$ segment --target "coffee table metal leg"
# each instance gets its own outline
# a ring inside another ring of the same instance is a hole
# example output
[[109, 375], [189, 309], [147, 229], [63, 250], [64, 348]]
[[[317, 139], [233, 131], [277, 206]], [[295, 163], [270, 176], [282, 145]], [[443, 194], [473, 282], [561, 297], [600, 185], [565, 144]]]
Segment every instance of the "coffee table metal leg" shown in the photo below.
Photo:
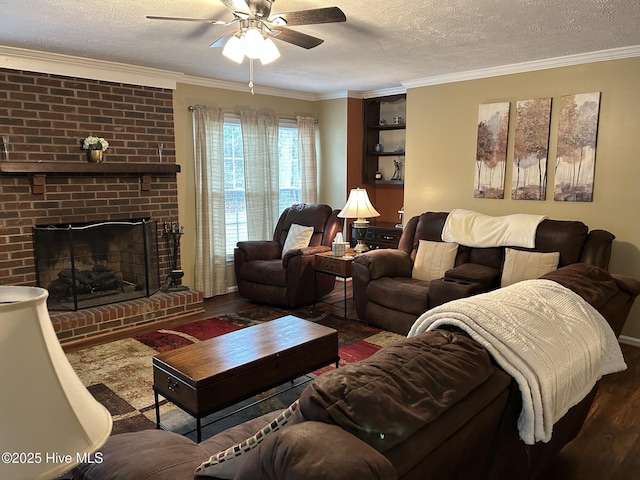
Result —
[[198, 418], [196, 418], [196, 438], [198, 445], [201, 441], [201, 420], [198, 416]]
[[160, 418], [159, 399], [157, 391], [154, 390], [155, 407], [156, 421], [156, 428], [159, 429], [161, 428]]

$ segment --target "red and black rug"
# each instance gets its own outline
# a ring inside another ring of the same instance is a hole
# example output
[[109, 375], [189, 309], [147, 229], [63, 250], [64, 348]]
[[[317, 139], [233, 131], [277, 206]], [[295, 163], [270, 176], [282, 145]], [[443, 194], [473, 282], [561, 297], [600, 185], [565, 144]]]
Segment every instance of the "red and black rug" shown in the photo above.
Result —
[[[170, 329], [165, 329], [69, 353], [68, 357], [78, 375], [97, 400], [108, 408], [114, 419], [113, 434], [155, 427], [154, 397], [152, 387], [152, 359], [155, 355], [283, 316], [283, 311], [257, 306], [239, 313], [190, 322]], [[383, 346], [398, 340], [403, 337], [367, 325], [358, 321], [346, 320], [325, 312], [313, 313], [309, 308], [294, 310], [292, 314], [338, 330], [339, 352], [342, 366], [368, 357]], [[290, 384], [272, 390], [203, 419], [203, 424], [211, 424], [202, 430], [204, 439], [228, 427], [268, 412], [287, 407], [299, 396], [306, 382], [334, 367], [330, 365], [297, 380], [293, 389]], [[169, 402], [162, 400], [161, 405], [161, 422], [169, 429], [195, 438], [193, 431], [196, 420]], [[247, 408], [237, 413], [239, 407]]]

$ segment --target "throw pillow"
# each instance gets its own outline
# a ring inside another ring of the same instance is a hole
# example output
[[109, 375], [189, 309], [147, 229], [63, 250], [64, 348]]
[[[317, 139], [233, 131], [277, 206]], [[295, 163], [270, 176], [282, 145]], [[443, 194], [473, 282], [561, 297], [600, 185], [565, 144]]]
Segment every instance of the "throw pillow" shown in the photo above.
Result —
[[428, 281], [435, 279], [442, 278], [447, 270], [451, 269], [454, 265], [458, 247], [457, 243], [420, 240], [412, 273], [412, 278]]
[[309, 227], [296, 224], [291, 224], [282, 252], [282, 257], [284, 257], [288, 250], [303, 248], [308, 246], [314, 231], [314, 227]]
[[199, 466], [196, 468], [194, 475], [209, 476], [222, 479], [233, 479], [237, 471], [243, 464], [247, 456], [246, 454], [256, 447], [264, 440], [267, 435], [276, 431], [285, 426], [290, 420], [294, 413], [298, 408], [299, 401], [297, 400], [266, 426], [252, 436], [241, 442], [232, 446], [226, 450], [217, 453], [213, 455]]
[[545, 253], [524, 251], [507, 248], [505, 250], [505, 260], [501, 280], [501, 288], [524, 280], [537, 279], [543, 275], [557, 269], [560, 254], [557, 252]]

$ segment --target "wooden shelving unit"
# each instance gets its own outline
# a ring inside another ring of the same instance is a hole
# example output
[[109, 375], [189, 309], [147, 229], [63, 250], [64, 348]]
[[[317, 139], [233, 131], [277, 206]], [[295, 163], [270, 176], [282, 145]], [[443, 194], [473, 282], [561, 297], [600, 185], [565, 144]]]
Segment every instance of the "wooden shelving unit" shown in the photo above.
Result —
[[[406, 120], [406, 94], [365, 99], [363, 105], [364, 124], [363, 145], [362, 179], [363, 183], [374, 184], [403, 185], [403, 177], [399, 180], [391, 180], [394, 170], [392, 157], [396, 157], [403, 163], [404, 156]], [[376, 151], [376, 144], [383, 144], [383, 151]], [[376, 171], [383, 174], [383, 180], [376, 179]], [[399, 123], [394, 123], [394, 116], [403, 118]], [[387, 159], [383, 163], [382, 159]]]

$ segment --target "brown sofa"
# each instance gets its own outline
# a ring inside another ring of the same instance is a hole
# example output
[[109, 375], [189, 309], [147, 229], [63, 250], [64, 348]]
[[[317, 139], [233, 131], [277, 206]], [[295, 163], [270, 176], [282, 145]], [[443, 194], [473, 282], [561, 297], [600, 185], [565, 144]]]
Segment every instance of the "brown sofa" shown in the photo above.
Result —
[[[452, 300], [499, 288], [506, 247], [472, 248], [460, 244], [456, 255], [454, 267], [446, 272], [443, 278], [426, 281], [412, 278], [412, 271], [420, 240], [441, 241], [441, 236], [448, 212], [427, 212], [409, 219], [404, 229], [397, 249], [374, 250], [357, 257], [352, 264], [353, 292], [357, 314], [360, 319], [384, 329], [405, 335], [419, 315], [432, 308]], [[536, 252], [560, 252], [558, 267], [580, 262], [587, 263], [607, 269], [614, 235], [604, 230], [589, 230], [583, 222], [545, 219], [538, 225], [534, 249], [524, 249]]]
[[[292, 308], [311, 303], [332, 291], [335, 285], [335, 277], [321, 273], [316, 274], [314, 270], [315, 253], [331, 251], [331, 245], [337, 233], [342, 231], [344, 221], [336, 216], [340, 210], [333, 210], [330, 206], [322, 204], [297, 204], [285, 209], [281, 215], [275, 229], [272, 240], [258, 241], [243, 241], [238, 243], [234, 251], [234, 265], [239, 295], [254, 302]], [[292, 224], [315, 227], [308, 247], [289, 250], [282, 256], [283, 247]]]
[[[234, 478], [238, 480], [274, 479], [292, 480], [349, 479], [420, 479], [435, 477], [445, 479], [477, 479], [534, 478], [557, 452], [578, 433], [592, 402], [596, 388], [556, 423], [551, 442], [526, 445], [517, 437], [516, 422], [521, 405], [518, 386], [493, 360], [486, 350], [462, 332], [454, 329], [440, 329], [385, 347], [367, 359], [324, 374], [308, 385], [301, 396], [297, 420], [266, 437], [245, 459]], [[194, 469], [211, 455], [245, 439], [264, 426], [274, 413], [230, 429], [198, 444], [176, 434], [160, 430], [113, 435], [101, 449], [104, 461], [99, 464], [84, 464], [74, 470], [75, 480], [96, 480], [134, 478], [179, 480], [193, 478]], [[640, 292], [640, 281], [611, 274], [601, 268], [578, 262], [544, 276], [576, 292], [603, 314], [617, 336], [636, 297]]]

